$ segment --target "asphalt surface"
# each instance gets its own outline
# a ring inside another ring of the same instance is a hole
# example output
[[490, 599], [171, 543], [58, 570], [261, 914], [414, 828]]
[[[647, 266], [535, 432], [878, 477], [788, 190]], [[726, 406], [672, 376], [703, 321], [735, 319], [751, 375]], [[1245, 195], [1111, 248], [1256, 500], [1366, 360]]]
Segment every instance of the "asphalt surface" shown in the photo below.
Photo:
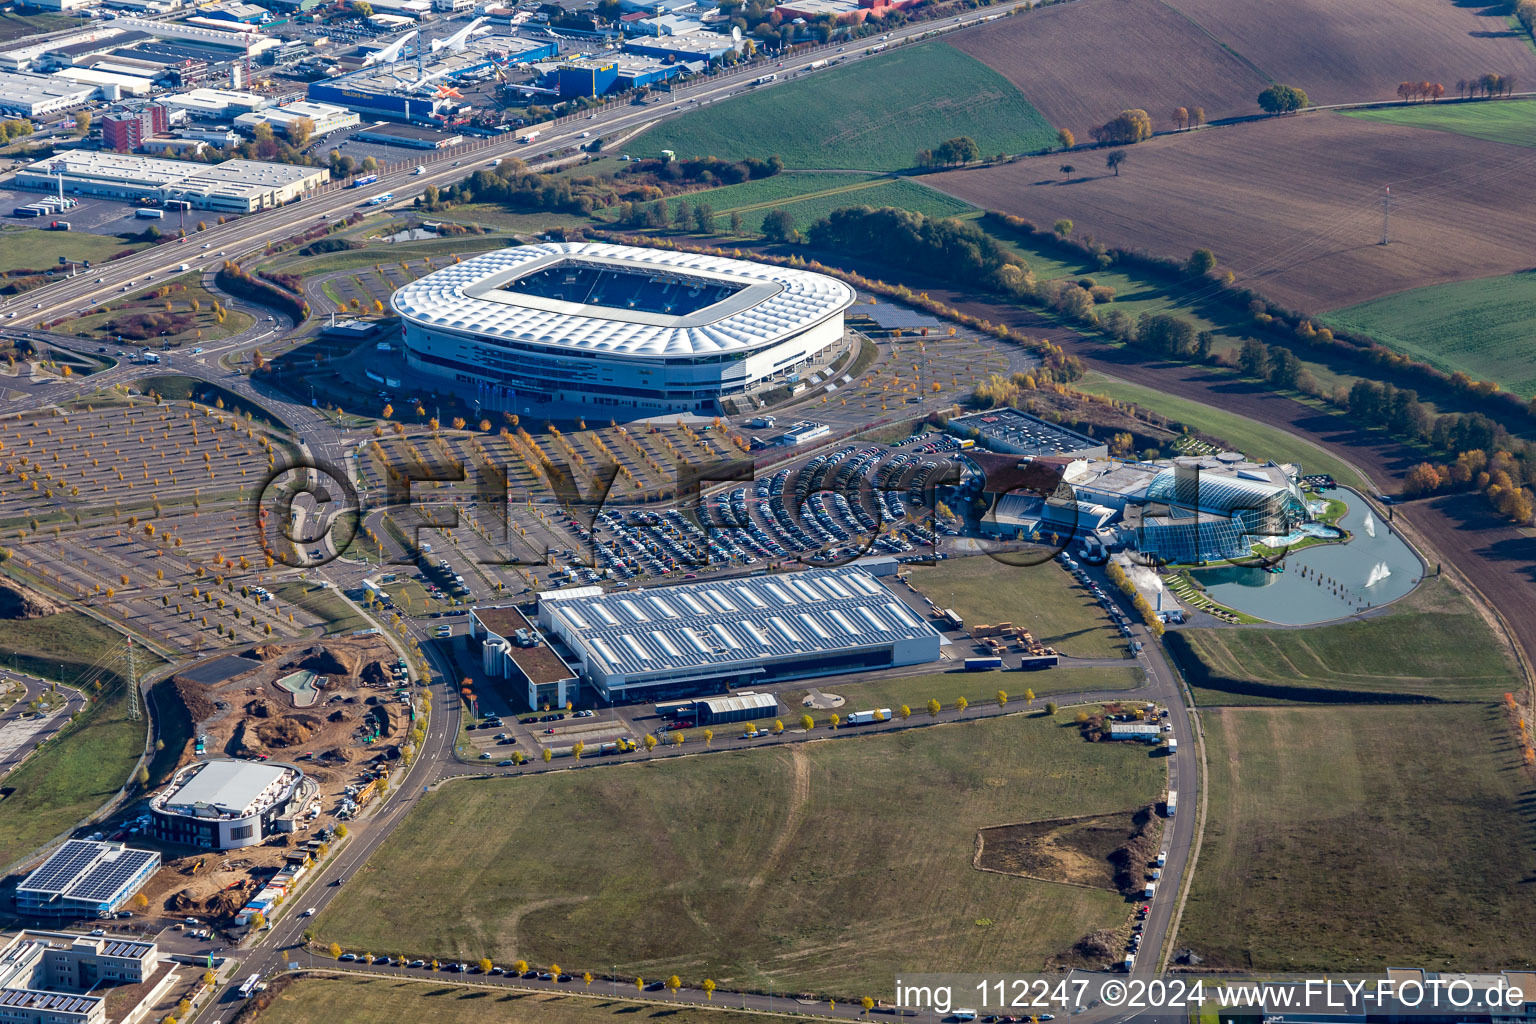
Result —
[[11, 682], [22, 684], [26, 693], [11, 706], [0, 712], [0, 781], [18, 767], [45, 741], [55, 735], [67, 725], [71, 717], [85, 707], [85, 698], [79, 692], [67, 687], [57, 687], [58, 691], [66, 697], [65, 703], [42, 719], [36, 718], [25, 709], [31, 701], [54, 688], [53, 684], [24, 674], [0, 670], [0, 683]]

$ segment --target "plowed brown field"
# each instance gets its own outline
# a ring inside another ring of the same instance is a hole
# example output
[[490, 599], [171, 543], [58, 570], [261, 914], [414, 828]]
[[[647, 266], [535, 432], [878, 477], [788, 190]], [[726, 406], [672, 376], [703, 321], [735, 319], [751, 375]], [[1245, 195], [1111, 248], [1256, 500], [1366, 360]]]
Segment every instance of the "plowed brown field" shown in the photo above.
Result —
[[1203, 107], [1208, 119], [1256, 113], [1255, 96], [1269, 84], [1266, 75], [1228, 51], [1188, 19], [1159, 0], [1080, 0], [987, 24], [949, 37], [953, 45], [992, 67], [1016, 85], [1053, 125], [1070, 129], [1080, 141], [1088, 141], [1090, 130], [1126, 108], [1146, 108], [1159, 130], [1175, 128], [1170, 116], [1174, 107]]
[[1510, 27], [1502, 4], [1472, 4], [1459, 0], [1261, 0], [1168, 0], [1169, 4], [1276, 79], [1305, 89], [1314, 105], [1393, 98], [1400, 80], [1439, 81], [1455, 96], [1455, 81], [1489, 72], [1516, 75], [1518, 89], [1536, 87], [1536, 51]]
[[[1078, 235], [1181, 259], [1198, 246], [1209, 246], [1242, 283], [1292, 308], [1315, 313], [1418, 286], [1512, 272], [1534, 264], [1530, 239], [1536, 236], [1536, 205], [1528, 201], [1526, 185], [1536, 160], [1531, 149], [1442, 133], [1378, 124], [1316, 112], [1162, 137], [1131, 147], [1119, 178], [1106, 171], [1100, 151], [1071, 154], [1079, 175], [1066, 182], [1058, 171], [1063, 156], [1042, 157], [989, 168], [925, 176], [923, 182], [984, 207], [1012, 213], [1044, 225], [1069, 217]], [[1391, 245], [1380, 246], [1382, 187], [1392, 186]]]

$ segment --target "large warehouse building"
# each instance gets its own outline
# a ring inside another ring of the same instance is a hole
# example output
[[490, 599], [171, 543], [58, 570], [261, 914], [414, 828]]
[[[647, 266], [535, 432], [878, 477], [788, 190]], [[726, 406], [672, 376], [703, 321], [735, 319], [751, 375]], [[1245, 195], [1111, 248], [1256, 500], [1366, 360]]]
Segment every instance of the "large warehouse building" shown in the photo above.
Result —
[[14, 187], [52, 192], [59, 187], [59, 174], [54, 168], [62, 168], [62, 187], [67, 193], [130, 201], [145, 198], [186, 200], [193, 209], [244, 214], [281, 205], [308, 194], [330, 179], [328, 169], [236, 159], [213, 165], [97, 151], [70, 150], [36, 162], [18, 170], [11, 183]]
[[504, 249], [452, 265], [402, 287], [391, 297], [394, 310], [402, 317], [406, 358], [412, 367], [472, 389], [482, 407], [517, 413], [561, 405], [581, 407], [588, 416], [602, 410], [655, 413], [720, 411], [720, 399], [783, 380], [842, 342], [844, 311], [854, 302], [854, 289], [833, 278], [812, 272], [705, 255], [595, 243], [551, 243]]
[[562, 642], [575, 659], [573, 665], [606, 701], [620, 702], [716, 693], [739, 686], [924, 663], [939, 659], [941, 635], [862, 567], [853, 565], [786, 574], [684, 584], [673, 587], [540, 599], [539, 626]]
[[192, 764], [177, 772], [170, 784], [150, 801], [152, 834], [160, 840], [211, 849], [236, 849], [260, 844], [274, 829], [276, 820], [283, 815], [300, 791], [303, 773], [295, 766], [228, 759], [218, 759]]

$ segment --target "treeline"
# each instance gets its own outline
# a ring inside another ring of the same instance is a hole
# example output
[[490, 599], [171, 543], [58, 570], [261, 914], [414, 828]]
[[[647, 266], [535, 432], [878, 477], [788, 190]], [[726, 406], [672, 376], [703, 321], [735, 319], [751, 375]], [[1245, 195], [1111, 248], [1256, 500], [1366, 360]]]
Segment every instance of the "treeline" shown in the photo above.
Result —
[[915, 212], [893, 208], [856, 207], [837, 210], [815, 223], [808, 231], [808, 242], [814, 247], [846, 252], [923, 272], [945, 279], [983, 287], [1015, 299], [1029, 293], [1034, 281], [1024, 261], [1006, 251], [995, 239], [972, 225], [952, 219], [934, 219]]
[[1529, 523], [1536, 515], [1536, 504], [1529, 489], [1536, 485], [1536, 473], [1529, 462], [1515, 457], [1510, 451], [1498, 450], [1490, 457], [1484, 447], [1461, 451], [1455, 460], [1441, 464], [1421, 463], [1411, 468], [1405, 479], [1404, 492], [1412, 498], [1445, 491], [1474, 490], [1480, 491], [1497, 512], [1518, 523]]
[[301, 297], [265, 281], [258, 279], [233, 262], [225, 261], [216, 276], [216, 282], [219, 288], [231, 294], [255, 303], [277, 309], [285, 313], [297, 323], [309, 317], [310, 307]]

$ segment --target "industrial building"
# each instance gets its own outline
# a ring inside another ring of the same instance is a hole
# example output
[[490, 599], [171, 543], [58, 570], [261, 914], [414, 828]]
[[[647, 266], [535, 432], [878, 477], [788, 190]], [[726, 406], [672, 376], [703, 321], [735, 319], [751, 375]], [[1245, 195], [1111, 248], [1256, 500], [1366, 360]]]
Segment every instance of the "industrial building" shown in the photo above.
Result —
[[128, 848], [121, 843], [70, 839], [17, 885], [15, 894], [17, 911], [23, 915], [80, 918], [108, 917], [124, 907], [159, 868], [161, 861], [158, 852]]
[[6, 936], [0, 950], [0, 1020], [7, 1024], [107, 1024], [107, 998], [111, 989], [153, 982], [129, 1006], [116, 1008], [126, 1019], [138, 1019], [146, 1005], [153, 1005], [177, 979], [169, 969], [157, 972], [158, 948], [154, 942], [124, 940], [113, 936], [88, 936], [59, 932], [27, 930]]
[[185, 93], [160, 97], [157, 102], [173, 110], [185, 111], [189, 117], [199, 120], [229, 122], [241, 114], [266, 108], [272, 102], [269, 98], [259, 94], [240, 91], [210, 88], [197, 88]]
[[842, 341], [844, 312], [854, 301], [853, 289], [834, 278], [803, 270], [697, 254], [596, 243], [549, 243], [504, 249], [443, 268], [395, 291], [390, 302], [403, 321], [405, 354], [412, 369], [474, 389], [483, 407], [519, 412], [554, 403], [649, 413], [718, 410], [721, 398], [784, 379]]
[[270, 106], [238, 115], [234, 120], [235, 126], [249, 134], [260, 124], [268, 124], [275, 134], [289, 135], [295, 122], [308, 119], [312, 126], [312, 136], [317, 137], [358, 125], [360, 121], [359, 115], [348, 108], [331, 104], [299, 101], [280, 106]]
[[620, 55], [607, 57], [578, 59], [558, 64], [547, 78], [561, 99], [584, 97], [591, 98], [655, 85], [683, 74], [686, 70], [683, 64], [663, 62], [660, 58], [632, 55]]
[[1107, 443], [1009, 406], [984, 412], [950, 419], [945, 429], [959, 437], [974, 440], [977, 446], [995, 452], [1036, 457], [1069, 455], [1082, 458], [1104, 458], [1108, 456]]
[[413, 124], [391, 123], [386, 122], [377, 124], [353, 133], [351, 138], [361, 142], [368, 142], [426, 150], [443, 149], [460, 143], [464, 140], [461, 135], [424, 128]]
[[461, 49], [426, 58], [419, 69], [415, 60], [406, 59], [364, 67], [351, 73], [309, 83], [307, 94], [309, 100], [347, 107], [365, 116], [428, 124], [452, 124], [467, 105], [462, 97], [454, 95], [452, 83], [460, 77], [491, 71], [500, 66], [546, 60], [558, 57], [558, 42], [500, 35], [468, 40]]
[[0, 71], [0, 112], [10, 115], [34, 117], [57, 113], [88, 104], [96, 94], [96, 85], [68, 81], [50, 76], [19, 72]]
[[277, 828], [276, 824], [300, 793], [303, 774], [296, 766], [229, 759], [217, 759], [191, 764], [178, 771], [169, 784], [150, 800], [151, 832], [159, 840], [210, 849], [236, 849], [259, 844]]
[[740, 52], [744, 44], [728, 35], [707, 31], [702, 31], [684, 35], [638, 36], [627, 39], [621, 46], [626, 53], [669, 59], [681, 63], [717, 60], [732, 52]]
[[330, 179], [327, 169], [235, 159], [212, 165], [72, 149], [19, 169], [12, 181], [13, 187], [56, 192], [61, 173], [66, 193], [129, 200], [145, 198], [186, 200], [193, 209], [243, 213], [279, 206], [309, 193]]
[[941, 635], [861, 566], [851, 565], [779, 575], [690, 583], [672, 587], [555, 598], [539, 596], [539, 626], [571, 653], [573, 666], [604, 700], [619, 702], [718, 693], [740, 686], [930, 662], [939, 659]]
[[470, 641], [480, 640], [483, 672], [491, 678], [512, 680], [526, 685], [529, 708], [553, 707], [562, 708], [579, 699], [579, 677], [517, 608], [508, 606], [472, 609], [470, 621]]

